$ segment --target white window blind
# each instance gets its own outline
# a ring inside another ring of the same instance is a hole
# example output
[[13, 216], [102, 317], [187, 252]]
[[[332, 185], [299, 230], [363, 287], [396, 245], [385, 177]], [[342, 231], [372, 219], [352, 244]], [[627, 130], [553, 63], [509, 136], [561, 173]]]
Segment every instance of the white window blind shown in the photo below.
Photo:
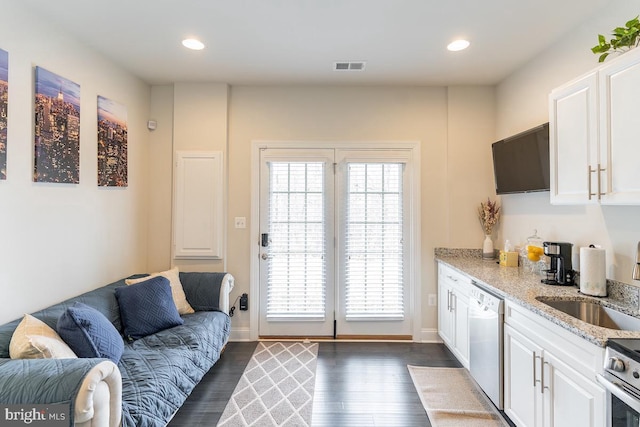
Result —
[[324, 179], [325, 171], [323, 162], [270, 162], [269, 219], [269, 261], [267, 283], [267, 318], [323, 318], [325, 311], [325, 255], [326, 245], [325, 238]]
[[346, 206], [345, 267], [346, 315], [347, 319], [368, 318], [404, 318], [403, 289], [403, 163], [348, 163]]

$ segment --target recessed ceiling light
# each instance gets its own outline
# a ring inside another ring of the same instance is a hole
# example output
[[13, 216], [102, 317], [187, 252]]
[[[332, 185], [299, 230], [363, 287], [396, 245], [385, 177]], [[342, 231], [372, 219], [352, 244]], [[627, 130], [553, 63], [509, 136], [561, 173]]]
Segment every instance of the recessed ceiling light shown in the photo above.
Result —
[[203, 43], [196, 39], [186, 39], [182, 41], [182, 45], [185, 47], [189, 49], [196, 50], [200, 50], [204, 49], [205, 45]]
[[470, 42], [468, 41], [463, 39], [459, 39], [452, 42], [446, 48], [450, 51], [458, 51], [463, 50], [470, 46]]

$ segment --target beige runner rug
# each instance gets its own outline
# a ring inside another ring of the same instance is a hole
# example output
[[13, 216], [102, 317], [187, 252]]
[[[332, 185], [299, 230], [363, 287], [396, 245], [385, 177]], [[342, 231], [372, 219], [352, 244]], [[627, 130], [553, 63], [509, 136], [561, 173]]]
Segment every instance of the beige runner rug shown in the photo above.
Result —
[[462, 368], [446, 368], [418, 367], [409, 365], [408, 369], [431, 423], [432, 427], [502, 427], [508, 425], [486, 396], [479, 389], [466, 370]]
[[273, 426], [286, 426], [307, 427], [311, 425], [318, 343], [284, 342], [260, 342], [257, 347], [227, 405], [218, 423], [218, 427]]

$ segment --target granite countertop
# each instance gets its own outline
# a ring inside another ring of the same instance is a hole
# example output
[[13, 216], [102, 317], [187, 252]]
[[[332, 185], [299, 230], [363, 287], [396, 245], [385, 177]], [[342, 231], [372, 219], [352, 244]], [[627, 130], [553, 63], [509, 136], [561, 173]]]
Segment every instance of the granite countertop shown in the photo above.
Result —
[[624, 299], [590, 297], [579, 293], [577, 286], [556, 286], [541, 284], [539, 275], [531, 272], [527, 267], [508, 267], [500, 266], [496, 260], [484, 260], [480, 257], [461, 252], [445, 251], [436, 252], [436, 260], [445, 264], [460, 272], [469, 276], [482, 287], [504, 298], [522, 306], [596, 345], [604, 347], [608, 338], [640, 338], [640, 331], [621, 331], [595, 326], [577, 319], [553, 308], [537, 300], [536, 297], [583, 300], [587, 299], [630, 315], [638, 317], [638, 308], [637, 293]]

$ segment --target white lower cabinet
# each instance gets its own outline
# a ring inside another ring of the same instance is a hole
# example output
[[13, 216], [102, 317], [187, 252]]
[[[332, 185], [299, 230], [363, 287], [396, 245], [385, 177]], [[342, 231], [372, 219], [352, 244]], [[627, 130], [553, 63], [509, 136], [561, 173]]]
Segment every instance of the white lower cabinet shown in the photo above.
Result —
[[506, 324], [504, 330], [504, 362], [505, 412], [517, 426], [526, 427], [542, 426], [555, 427], [598, 427], [606, 425], [606, 394], [604, 389], [596, 383], [595, 374], [601, 370], [604, 350], [568, 332], [521, 307], [507, 304]]
[[469, 294], [470, 278], [461, 274], [445, 265], [439, 264], [438, 277], [438, 331], [440, 336], [449, 349], [450, 349], [465, 368], [469, 369], [469, 333], [468, 324], [469, 302]]
[[605, 425], [606, 407], [606, 392], [593, 379], [587, 378], [557, 358], [551, 352], [544, 352], [543, 357], [543, 370], [546, 380], [545, 387], [549, 387], [549, 392], [545, 392], [545, 426], [574, 426], [597, 427]]
[[468, 292], [465, 296], [460, 290], [453, 293], [454, 302], [455, 324], [455, 335], [456, 339], [455, 346], [455, 352], [461, 363], [465, 368], [469, 369], [469, 326], [468, 322], [469, 314], [469, 303]]
[[533, 426], [542, 425], [542, 406], [543, 400], [540, 392], [541, 387], [537, 373], [539, 363], [538, 359], [542, 354], [542, 349], [509, 326], [505, 324], [504, 333], [505, 337], [504, 344], [504, 398], [505, 412], [514, 423], [519, 426]]

